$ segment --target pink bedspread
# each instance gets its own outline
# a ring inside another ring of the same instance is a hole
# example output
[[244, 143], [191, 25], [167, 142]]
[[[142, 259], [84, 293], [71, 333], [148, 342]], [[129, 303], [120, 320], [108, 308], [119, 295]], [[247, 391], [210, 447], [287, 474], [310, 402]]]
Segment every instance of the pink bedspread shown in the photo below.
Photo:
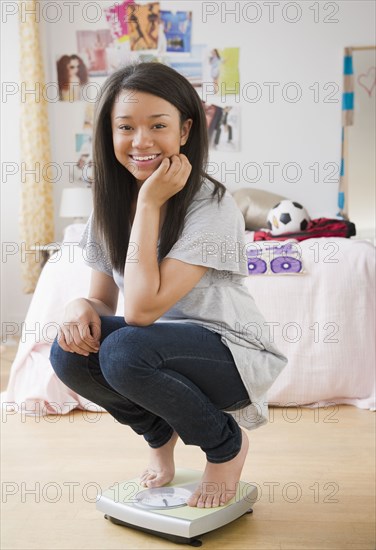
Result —
[[[7, 390], [1, 394], [2, 408], [9, 412], [13, 410], [28, 415], [65, 414], [75, 408], [94, 410], [88, 400], [74, 392], [59, 380], [53, 370], [49, 361], [50, 348], [57, 333], [57, 325], [61, 322], [65, 304], [72, 299], [87, 295], [89, 289], [91, 269], [84, 263], [82, 252], [77, 245], [84, 227], [83, 223], [69, 226], [65, 232], [64, 243], [56, 255], [52, 256], [43, 269], [32, 299], [23, 327], [21, 339], [15, 359], [12, 365]], [[96, 404], [96, 410], [103, 410]]]
[[[269, 402], [285, 406], [291, 405], [322, 406], [332, 403], [344, 403], [375, 410], [375, 247], [367, 241], [338, 238], [306, 239], [300, 243], [304, 273], [297, 275], [251, 275], [245, 283], [272, 330], [275, 343], [289, 359], [289, 363], [273, 385], [268, 394]], [[67, 228], [61, 253], [51, 258], [43, 270], [24, 323], [24, 330], [17, 354], [11, 369], [7, 390], [1, 394], [4, 409], [30, 415], [64, 414], [75, 408], [94, 410], [104, 410], [67, 388], [56, 376], [49, 362], [50, 347], [56, 334], [56, 325], [61, 321], [65, 304], [71, 299], [87, 295], [91, 269], [84, 264], [81, 249], [69, 243], [77, 243], [84, 225], [72, 225]], [[121, 304], [117, 312], [121, 316]]]

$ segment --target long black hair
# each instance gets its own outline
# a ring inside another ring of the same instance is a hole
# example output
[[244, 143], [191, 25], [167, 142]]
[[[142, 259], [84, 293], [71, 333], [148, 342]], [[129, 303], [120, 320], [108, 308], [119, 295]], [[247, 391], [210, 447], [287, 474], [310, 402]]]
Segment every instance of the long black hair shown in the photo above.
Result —
[[135, 176], [116, 159], [113, 144], [111, 120], [111, 114], [115, 100], [123, 90], [138, 91], [152, 94], [166, 100], [177, 108], [180, 114], [180, 123], [192, 118], [192, 125], [187, 142], [180, 148], [180, 152], [186, 155], [192, 167], [189, 178], [183, 189], [168, 200], [165, 220], [161, 231], [158, 255], [158, 262], [163, 259], [178, 239], [182, 231], [187, 210], [193, 198], [206, 178], [214, 184], [212, 196], [216, 196], [219, 202], [227, 189], [224, 185], [208, 175], [205, 171], [208, 155], [208, 140], [205, 114], [201, 100], [193, 87], [186, 78], [168, 66], [155, 62], [148, 62], [128, 65], [109, 76], [102, 88], [95, 110], [93, 146], [94, 176], [93, 191], [94, 213], [94, 229], [103, 240], [112, 265], [119, 273], [123, 274], [131, 230], [130, 217], [131, 204], [137, 196], [138, 189]]

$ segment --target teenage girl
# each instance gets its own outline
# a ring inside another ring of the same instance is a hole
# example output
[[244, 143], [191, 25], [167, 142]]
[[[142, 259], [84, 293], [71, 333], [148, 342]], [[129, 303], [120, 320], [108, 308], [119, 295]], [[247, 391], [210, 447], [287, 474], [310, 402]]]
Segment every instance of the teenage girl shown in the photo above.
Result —
[[[205, 173], [208, 149], [206, 121], [201, 100], [189, 82], [174, 70], [160, 63], [139, 63], [114, 72], [105, 82], [96, 108], [93, 151], [95, 171], [93, 192], [94, 208], [80, 243], [93, 270], [89, 295], [67, 303], [62, 331], [51, 350], [51, 362], [57, 375], [67, 386], [105, 409], [121, 423], [129, 426], [148, 443], [151, 461], [141, 475], [141, 484], [146, 487], [160, 487], [172, 481], [174, 474], [174, 447], [179, 436], [185, 444], [199, 446], [205, 454], [207, 462], [202, 481], [186, 503], [190, 506], [215, 507], [225, 504], [234, 496], [248, 450], [248, 439], [241, 427], [252, 429], [266, 422], [266, 392], [285, 365], [287, 360], [263, 333], [265, 321], [243, 283], [248, 273], [244, 244], [244, 220], [232, 197], [225, 187]], [[123, 316], [116, 316], [119, 289], [124, 299]]]

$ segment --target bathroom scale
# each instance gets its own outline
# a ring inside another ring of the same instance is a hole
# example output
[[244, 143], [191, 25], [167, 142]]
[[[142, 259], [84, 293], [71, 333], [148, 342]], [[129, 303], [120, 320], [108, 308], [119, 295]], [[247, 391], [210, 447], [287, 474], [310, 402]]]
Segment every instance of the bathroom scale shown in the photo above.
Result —
[[174, 479], [170, 484], [157, 488], [146, 488], [139, 484], [139, 478], [123, 482], [117, 483], [97, 496], [96, 508], [105, 514], [105, 518], [116, 524], [139, 530], [165, 538], [177, 543], [183, 543], [201, 547], [202, 542], [197, 537], [228, 524], [243, 515], [252, 512], [252, 506], [257, 499], [257, 488], [249, 483], [239, 481], [236, 495], [225, 505], [219, 507], [205, 509], [187, 506], [186, 501], [194, 491], [202, 478], [202, 472], [185, 469], [177, 469]]

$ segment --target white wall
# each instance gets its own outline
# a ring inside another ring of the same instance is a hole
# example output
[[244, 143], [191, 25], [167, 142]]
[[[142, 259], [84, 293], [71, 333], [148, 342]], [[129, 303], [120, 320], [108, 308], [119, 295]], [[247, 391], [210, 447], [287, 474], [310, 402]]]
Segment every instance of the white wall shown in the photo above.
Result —
[[[210, 158], [216, 177], [224, 182], [230, 190], [245, 186], [261, 188], [285, 195], [304, 204], [312, 217], [334, 216], [337, 212], [338, 172], [334, 171], [340, 162], [341, 103], [343, 50], [345, 46], [365, 45], [374, 43], [375, 4], [371, 1], [355, 1], [329, 2], [185, 2], [161, 2], [161, 8], [193, 10], [193, 43], [207, 43], [211, 47], [240, 47], [241, 111], [241, 151], [236, 153], [221, 153], [213, 151]], [[68, 2], [63, 2], [61, 19], [52, 23], [56, 11], [42, 12], [41, 23], [47, 82], [54, 80], [56, 55], [76, 52], [75, 30], [106, 28], [105, 17], [93, 24], [95, 5], [108, 5], [112, 2], [80, 2], [71, 22]], [[59, 103], [49, 104], [53, 161], [59, 163], [74, 160], [73, 137], [81, 122], [79, 105]], [[22, 295], [17, 256], [2, 263], [2, 321], [22, 321], [31, 297]], [[17, 219], [20, 201], [20, 178], [16, 176], [2, 183], [2, 240], [19, 242]], [[2, 81], [18, 81], [17, 16], [4, 16], [5, 1], [2, 5]], [[2, 162], [19, 162], [18, 123], [18, 96], [13, 96], [2, 104], [3, 126]], [[54, 184], [55, 208], [57, 212], [62, 188], [68, 183], [68, 173], [64, 173], [62, 180]], [[64, 223], [56, 216], [56, 238], [60, 238]], [[288, 101], [296, 89], [301, 91], [301, 98], [295, 102]], [[252, 102], [256, 88], [249, 83], [255, 83], [261, 93], [259, 100]], [[276, 83], [274, 102], [269, 95], [271, 82]], [[301, 172], [301, 179], [294, 183], [290, 181], [296, 174], [295, 166]], [[268, 163], [278, 163], [272, 180]], [[207, 101], [215, 100], [209, 95]], [[40, 5], [50, 4], [47, 0]]]

